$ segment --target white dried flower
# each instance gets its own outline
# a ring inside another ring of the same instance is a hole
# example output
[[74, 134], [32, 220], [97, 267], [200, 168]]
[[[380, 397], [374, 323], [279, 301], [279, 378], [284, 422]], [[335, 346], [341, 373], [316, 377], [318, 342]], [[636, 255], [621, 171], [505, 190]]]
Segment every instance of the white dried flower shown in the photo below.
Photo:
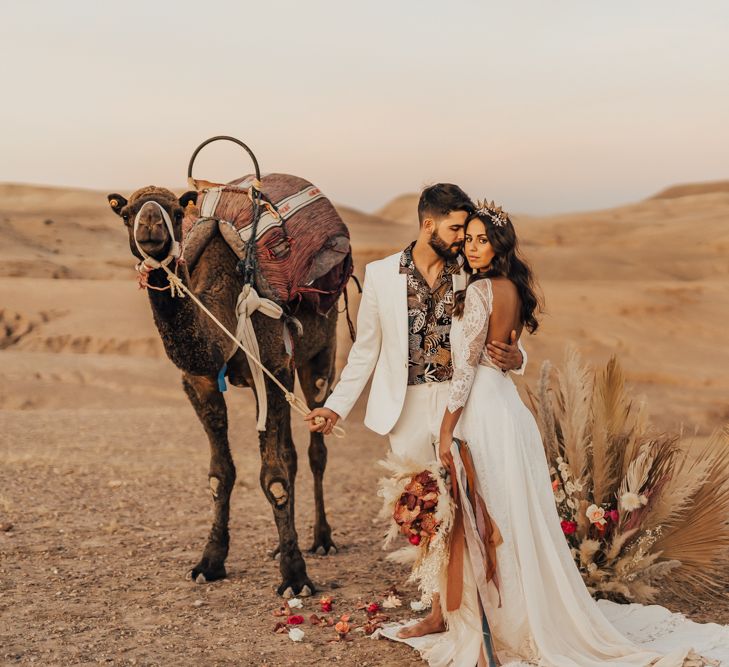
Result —
[[392, 593], [383, 600], [382, 607], [386, 609], [393, 609], [401, 606], [402, 604], [401, 599]]
[[305, 634], [301, 629], [297, 628], [291, 628], [288, 633], [289, 638], [293, 641], [298, 642], [302, 641], [305, 635]]
[[648, 500], [645, 495], [639, 495], [633, 492], [625, 492], [620, 498], [620, 505], [621, 509], [627, 512], [633, 511], [647, 504]]
[[605, 513], [605, 509], [594, 504], [593, 504], [588, 507], [586, 511], [586, 515], [592, 524], [606, 525], [607, 521], [604, 517]]

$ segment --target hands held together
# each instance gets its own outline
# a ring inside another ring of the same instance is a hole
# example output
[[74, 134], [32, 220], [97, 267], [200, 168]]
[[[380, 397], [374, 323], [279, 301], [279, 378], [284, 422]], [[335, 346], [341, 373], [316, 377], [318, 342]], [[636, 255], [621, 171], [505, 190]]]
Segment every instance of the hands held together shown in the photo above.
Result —
[[320, 407], [311, 411], [304, 419], [309, 422], [309, 428], [310, 432], [320, 432], [327, 436], [331, 434], [340, 417], [337, 413], [327, 408]]
[[[513, 370], [521, 367], [523, 362], [522, 354], [518, 347], [516, 331], [511, 331], [509, 344], [498, 341], [493, 341], [487, 344], [487, 349], [490, 359], [503, 371]], [[325, 435], [330, 435], [340, 418], [338, 414], [332, 410], [324, 407], [314, 409], [303, 418], [309, 422], [309, 432], [319, 432]], [[452, 436], [441, 437], [439, 448], [439, 458], [447, 469], [452, 461], [450, 450], [452, 442]]]

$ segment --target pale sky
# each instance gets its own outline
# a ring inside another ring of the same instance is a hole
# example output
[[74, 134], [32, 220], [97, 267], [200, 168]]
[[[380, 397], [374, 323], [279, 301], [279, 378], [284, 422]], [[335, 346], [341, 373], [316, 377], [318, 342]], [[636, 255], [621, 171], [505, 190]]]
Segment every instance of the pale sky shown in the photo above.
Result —
[[[251, 145], [265, 172], [284, 171], [310, 179], [334, 200], [372, 212], [397, 195], [436, 181], [458, 182], [474, 197], [494, 198], [508, 210], [535, 214], [601, 208], [643, 198], [672, 183], [729, 178], [729, 1], [617, 0], [515, 0], [508, 2], [422, 0], [202, 2], [168, 1], [3, 0], [0, 21], [2, 96], [0, 106], [0, 181], [65, 185], [124, 192], [152, 183], [182, 189], [189, 155], [199, 142], [215, 134], [233, 134]], [[197, 177], [228, 181], [252, 170], [247, 157], [231, 146], [209, 149], [198, 162]]]

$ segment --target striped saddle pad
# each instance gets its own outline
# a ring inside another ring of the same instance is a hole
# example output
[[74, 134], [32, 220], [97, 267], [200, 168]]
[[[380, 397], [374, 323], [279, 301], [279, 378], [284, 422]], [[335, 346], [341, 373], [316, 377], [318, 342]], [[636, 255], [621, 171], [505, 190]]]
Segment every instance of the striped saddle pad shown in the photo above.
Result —
[[[349, 231], [329, 199], [313, 184], [296, 176], [281, 174], [268, 174], [261, 178], [261, 190], [265, 199], [276, 207], [263, 205], [256, 232], [257, 262], [254, 285], [260, 294], [281, 304], [296, 305], [305, 299], [324, 314], [336, 303], [353, 271]], [[249, 192], [256, 179], [250, 175], [222, 185], [198, 181], [198, 217], [187, 234], [185, 244], [205, 235], [195, 233], [214, 221], [228, 243], [242, 261], [245, 257], [245, 245], [252, 235], [253, 207]], [[190, 261], [186, 248], [185, 257]]]

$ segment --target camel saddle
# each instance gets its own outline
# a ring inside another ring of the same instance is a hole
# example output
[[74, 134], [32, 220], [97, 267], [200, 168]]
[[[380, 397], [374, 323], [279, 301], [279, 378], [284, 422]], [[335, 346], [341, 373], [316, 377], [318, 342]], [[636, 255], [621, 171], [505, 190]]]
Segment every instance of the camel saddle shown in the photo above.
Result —
[[252, 189], [254, 185], [262, 195], [256, 233], [256, 251], [254, 269], [254, 286], [259, 294], [294, 312], [302, 301], [308, 302], [321, 314], [328, 312], [337, 302], [352, 274], [353, 268], [349, 231], [329, 199], [313, 184], [296, 176], [272, 173], [262, 177], [259, 185], [252, 174], [225, 184], [219, 184], [198, 180], [192, 181], [199, 193], [197, 205], [188, 209], [183, 227], [183, 256], [191, 270], [217, 229], [242, 263], [246, 258], [246, 245], [252, 234], [254, 210]]

